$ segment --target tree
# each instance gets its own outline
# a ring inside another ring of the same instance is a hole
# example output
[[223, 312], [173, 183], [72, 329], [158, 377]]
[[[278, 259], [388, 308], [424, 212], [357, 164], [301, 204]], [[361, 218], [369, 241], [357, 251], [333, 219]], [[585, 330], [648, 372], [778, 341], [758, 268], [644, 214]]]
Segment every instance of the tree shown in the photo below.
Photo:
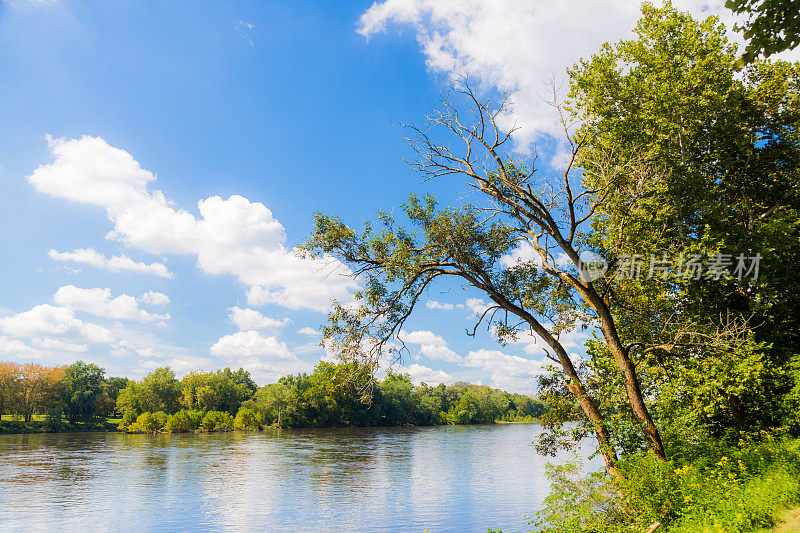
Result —
[[118, 398], [121, 392], [127, 385], [129, 381], [128, 378], [118, 377], [108, 377], [104, 383], [104, 395], [103, 397], [104, 407], [103, 411], [106, 416], [111, 416], [115, 414], [122, 414], [121, 412], [115, 413]]
[[275, 383], [266, 385], [257, 391], [253, 399], [245, 403], [244, 407], [260, 412], [264, 415], [264, 422], [271, 420], [276, 420], [277, 427], [281, 428], [281, 417], [290, 399], [291, 393], [290, 389], [282, 383]]
[[800, 44], [800, 8], [796, 0], [726, 0], [726, 6], [737, 14], [748, 14], [748, 20], [742, 25], [737, 25], [736, 29], [742, 31], [745, 38], [749, 40], [742, 57], [742, 62], [751, 62], [762, 54], [766, 57], [778, 52], [795, 48]]
[[[779, 425], [796, 410], [786, 394], [793, 386], [790, 369], [800, 349], [800, 287], [793, 269], [800, 259], [800, 204], [797, 193], [800, 187], [800, 64], [757, 62], [741, 71], [735, 65], [735, 48], [726, 41], [724, 29], [713, 16], [700, 22], [668, 5], [660, 10], [646, 4], [632, 40], [604, 46], [599, 53], [571, 69], [571, 106], [585, 121], [577, 136], [588, 140], [578, 159], [590, 188], [610, 188], [609, 199], [596, 209], [591, 245], [612, 267], [631, 257], [700, 257], [707, 264], [712, 256], [727, 253], [730, 261], [739, 253], [764, 259], [757, 279], [731, 275], [715, 277], [657, 276], [635, 280], [619, 277], [606, 281], [616, 322], [637, 365], [644, 387], [665, 427], [682, 427], [679, 433], [694, 434], [685, 421], [720, 434], [732, 426], [743, 430], [752, 425]], [[590, 372], [606, 388], [615, 378], [611, 357], [602, 345], [591, 346]], [[624, 398], [605, 395], [606, 410], [624, 414]], [[622, 172], [638, 166], [641, 172]]]
[[33, 414], [43, 413], [57, 406], [61, 395], [61, 389], [63, 385], [64, 373], [63, 367], [45, 367], [34, 364], [27, 364], [22, 367], [16, 401], [17, 411], [23, 415], [25, 422], [31, 422]]
[[140, 383], [130, 381], [120, 393], [117, 402], [117, 409], [123, 412], [130, 411], [138, 413], [163, 411], [167, 413], [174, 413], [179, 409], [181, 395], [180, 384], [171, 370], [167, 367], [156, 369], [145, 377]]
[[21, 373], [21, 369], [18, 364], [9, 362], [0, 362], [0, 416], [4, 413], [8, 412], [12, 407], [18, 392], [19, 380]]
[[[616, 474], [616, 457], [605, 418], [559, 339], [563, 332], [593, 322], [599, 327], [604, 343], [612, 355], [629, 408], [642, 429], [647, 446], [659, 457], [665, 457], [661, 437], [645, 402], [634, 362], [623, 344], [611, 308], [611, 298], [586, 272], [580, 255], [587, 247], [589, 224], [595, 211], [606, 201], [611, 186], [599, 189], [583, 188], [575, 164], [586, 140], [570, 136], [571, 119], [559, 105], [570, 154], [565, 170], [559, 174], [537, 174], [534, 159], [522, 160], [505, 148], [514, 131], [500, 129], [497, 118], [505, 110], [505, 99], [497, 106], [481, 100], [466, 82], [450, 91], [431, 121], [459, 141], [461, 149], [436, 141], [429, 132], [413, 126], [411, 145], [418, 157], [413, 167], [429, 177], [459, 176], [481, 194], [482, 205], [438, 210], [434, 197], [412, 197], [402, 209], [418, 235], [386, 213], [380, 213], [381, 229], [375, 232], [369, 224], [359, 233], [349, 227], [339, 218], [318, 214], [315, 231], [304, 249], [311, 255], [331, 255], [351, 266], [355, 274], [365, 280], [365, 288], [356, 294], [357, 308], [335, 304], [323, 333], [325, 341], [344, 359], [374, 368], [382, 356], [397, 353], [392, 347], [401, 328], [428, 287], [439, 278], [450, 278], [483, 292], [493, 303], [477, 322], [487, 321], [503, 341], [529, 331], [544, 340], [551, 358], [563, 371], [568, 387], [592, 425], [608, 469]], [[501, 259], [521, 243], [533, 248], [538, 261], [524, 261], [510, 267]], [[467, 105], [474, 119], [468, 123], [460, 106]], [[566, 260], [556, 260], [560, 253]]]
[[98, 401], [103, 392], [104, 370], [95, 364], [87, 364], [80, 360], [64, 368], [63, 396], [68, 419], [72, 423], [82, 420], [90, 420], [98, 410]]

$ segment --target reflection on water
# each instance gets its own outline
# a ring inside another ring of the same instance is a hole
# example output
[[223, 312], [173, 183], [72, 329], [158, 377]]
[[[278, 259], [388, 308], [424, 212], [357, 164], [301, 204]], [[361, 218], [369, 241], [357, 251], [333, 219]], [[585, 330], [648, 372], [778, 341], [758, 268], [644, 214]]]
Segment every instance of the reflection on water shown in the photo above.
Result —
[[0, 529], [84, 530], [175, 530], [399, 531], [486, 531], [486, 527], [500, 527], [507, 532], [528, 530], [524, 515], [533, 513], [549, 490], [543, 473], [547, 459], [537, 455], [530, 444], [540, 427], [533, 425], [502, 425], [494, 426], [453, 426], [426, 428], [359, 428], [197, 435], [129, 435], [117, 433], [86, 433], [0, 436]]

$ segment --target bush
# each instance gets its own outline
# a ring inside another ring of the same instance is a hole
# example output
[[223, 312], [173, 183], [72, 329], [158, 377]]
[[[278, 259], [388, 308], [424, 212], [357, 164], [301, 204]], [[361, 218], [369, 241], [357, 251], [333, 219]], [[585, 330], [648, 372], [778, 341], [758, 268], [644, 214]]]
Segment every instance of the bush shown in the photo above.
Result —
[[130, 425], [127, 430], [134, 433], [143, 433], [154, 432], [162, 429], [168, 420], [168, 416], [163, 411], [159, 411], [154, 413], [147, 412], [139, 415], [135, 423]]
[[531, 523], [548, 533], [587, 532], [619, 533], [633, 531], [646, 531], [649, 525], [657, 521], [663, 523], [665, 533], [688, 533], [724, 531], [728, 533], [746, 532], [774, 526], [774, 516], [781, 508], [800, 502], [800, 441], [777, 439], [763, 431], [758, 437], [760, 442], [743, 438], [736, 447], [726, 447], [720, 444], [714, 456], [700, 457], [682, 464], [679, 460], [659, 461], [650, 454], [633, 455], [619, 464], [626, 478], [620, 482], [601, 472], [580, 477], [581, 467], [576, 461], [559, 467], [548, 465], [548, 475], [552, 484], [552, 492], [545, 500], [543, 507]]
[[132, 425], [136, 422], [138, 415], [136, 411], [132, 410], [126, 410], [123, 414], [122, 419], [118, 427], [122, 430], [126, 430]]
[[262, 428], [263, 424], [263, 419], [261, 414], [251, 409], [245, 408], [241, 408], [236, 415], [234, 422], [234, 429], [254, 431]]
[[170, 416], [165, 425], [163, 430], [175, 433], [180, 433], [192, 431], [199, 428], [203, 418], [203, 412], [190, 410], [182, 410]]
[[229, 431], [233, 429], [234, 425], [234, 418], [230, 413], [222, 411], [208, 411], [205, 415], [200, 425], [203, 430], [208, 431]]

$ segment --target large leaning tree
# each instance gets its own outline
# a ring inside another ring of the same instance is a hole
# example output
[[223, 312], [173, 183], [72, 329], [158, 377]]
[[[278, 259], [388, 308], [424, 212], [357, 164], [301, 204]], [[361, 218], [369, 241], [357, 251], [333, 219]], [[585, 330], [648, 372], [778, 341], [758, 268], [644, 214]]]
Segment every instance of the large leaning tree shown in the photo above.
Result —
[[[495, 105], [480, 98], [467, 82], [457, 84], [443, 97], [440, 109], [429, 117], [430, 128], [410, 127], [413, 134], [409, 142], [417, 156], [411, 166], [428, 178], [460, 178], [477, 191], [476, 203], [440, 209], [434, 197], [413, 197], [402, 207], [408, 223], [401, 223], [389, 214], [381, 213], [379, 229], [369, 224], [357, 232], [339, 218], [317, 214], [315, 231], [304, 249], [312, 255], [329, 254], [346, 263], [363, 282], [363, 289], [355, 295], [356, 305], [335, 304], [323, 331], [325, 344], [343, 359], [375, 368], [381, 358], [397, 349], [397, 335], [427, 289], [441, 278], [449, 278], [483, 292], [493, 304], [477, 319], [492, 329], [503, 342], [522, 334], [535, 334], [546, 343], [549, 358], [560, 367], [567, 387], [592, 427], [609, 472], [616, 474], [616, 455], [606, 419], [560, 339], [563, 332], [590, 324], [597, 327], [608, 350], [613, 356], [623, 392], [649, 449], [660, 458], [665, 457], [661, 436], [645, 401], [629, 347], [623, 345], [610, 305], [607, 282], [594, 277], [581, 258], [589, 238], [591, 220], [623, 175], [647, 173], [647, 165], [636, 159], [625, 165], [608, 165], [603, 187], [586, 189], [575, 163], [586, 140], [572, 136], [572, 121], [559, 105], [569, 153], [563, 172], [539, 172], [535, 156], [521, 159], [509, 147], [515, 128], [503, 130], [498, 123], [506, 107], [506, 99]], [[534, 249], [537, 260], [520, 261], [510, 266], [504, 258], [522, 244]], [[433, 137], [442, 131], [450, 138], [440, 143]]]

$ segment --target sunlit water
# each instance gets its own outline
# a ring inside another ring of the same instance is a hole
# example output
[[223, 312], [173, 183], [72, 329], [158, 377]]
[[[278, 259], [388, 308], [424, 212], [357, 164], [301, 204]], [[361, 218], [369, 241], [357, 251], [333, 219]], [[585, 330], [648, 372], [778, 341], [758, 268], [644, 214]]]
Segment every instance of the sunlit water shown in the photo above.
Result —
[[157, 530], [378, 531], [486, 531], [487, 527], [502, 528], [505, 532], [530, 531], [524, 516], [535, 513], [549, 489], [544, 473], [546, 463], [559, 461], [538, 455], [530, 444], [540, 428], [534, 425], [416, 427], [295, 430], [277, 432], [182, 435], [130, 435], [115, 433], [0, 435], [0, 527], [4, 530], [47, 530], [52, 531]]

